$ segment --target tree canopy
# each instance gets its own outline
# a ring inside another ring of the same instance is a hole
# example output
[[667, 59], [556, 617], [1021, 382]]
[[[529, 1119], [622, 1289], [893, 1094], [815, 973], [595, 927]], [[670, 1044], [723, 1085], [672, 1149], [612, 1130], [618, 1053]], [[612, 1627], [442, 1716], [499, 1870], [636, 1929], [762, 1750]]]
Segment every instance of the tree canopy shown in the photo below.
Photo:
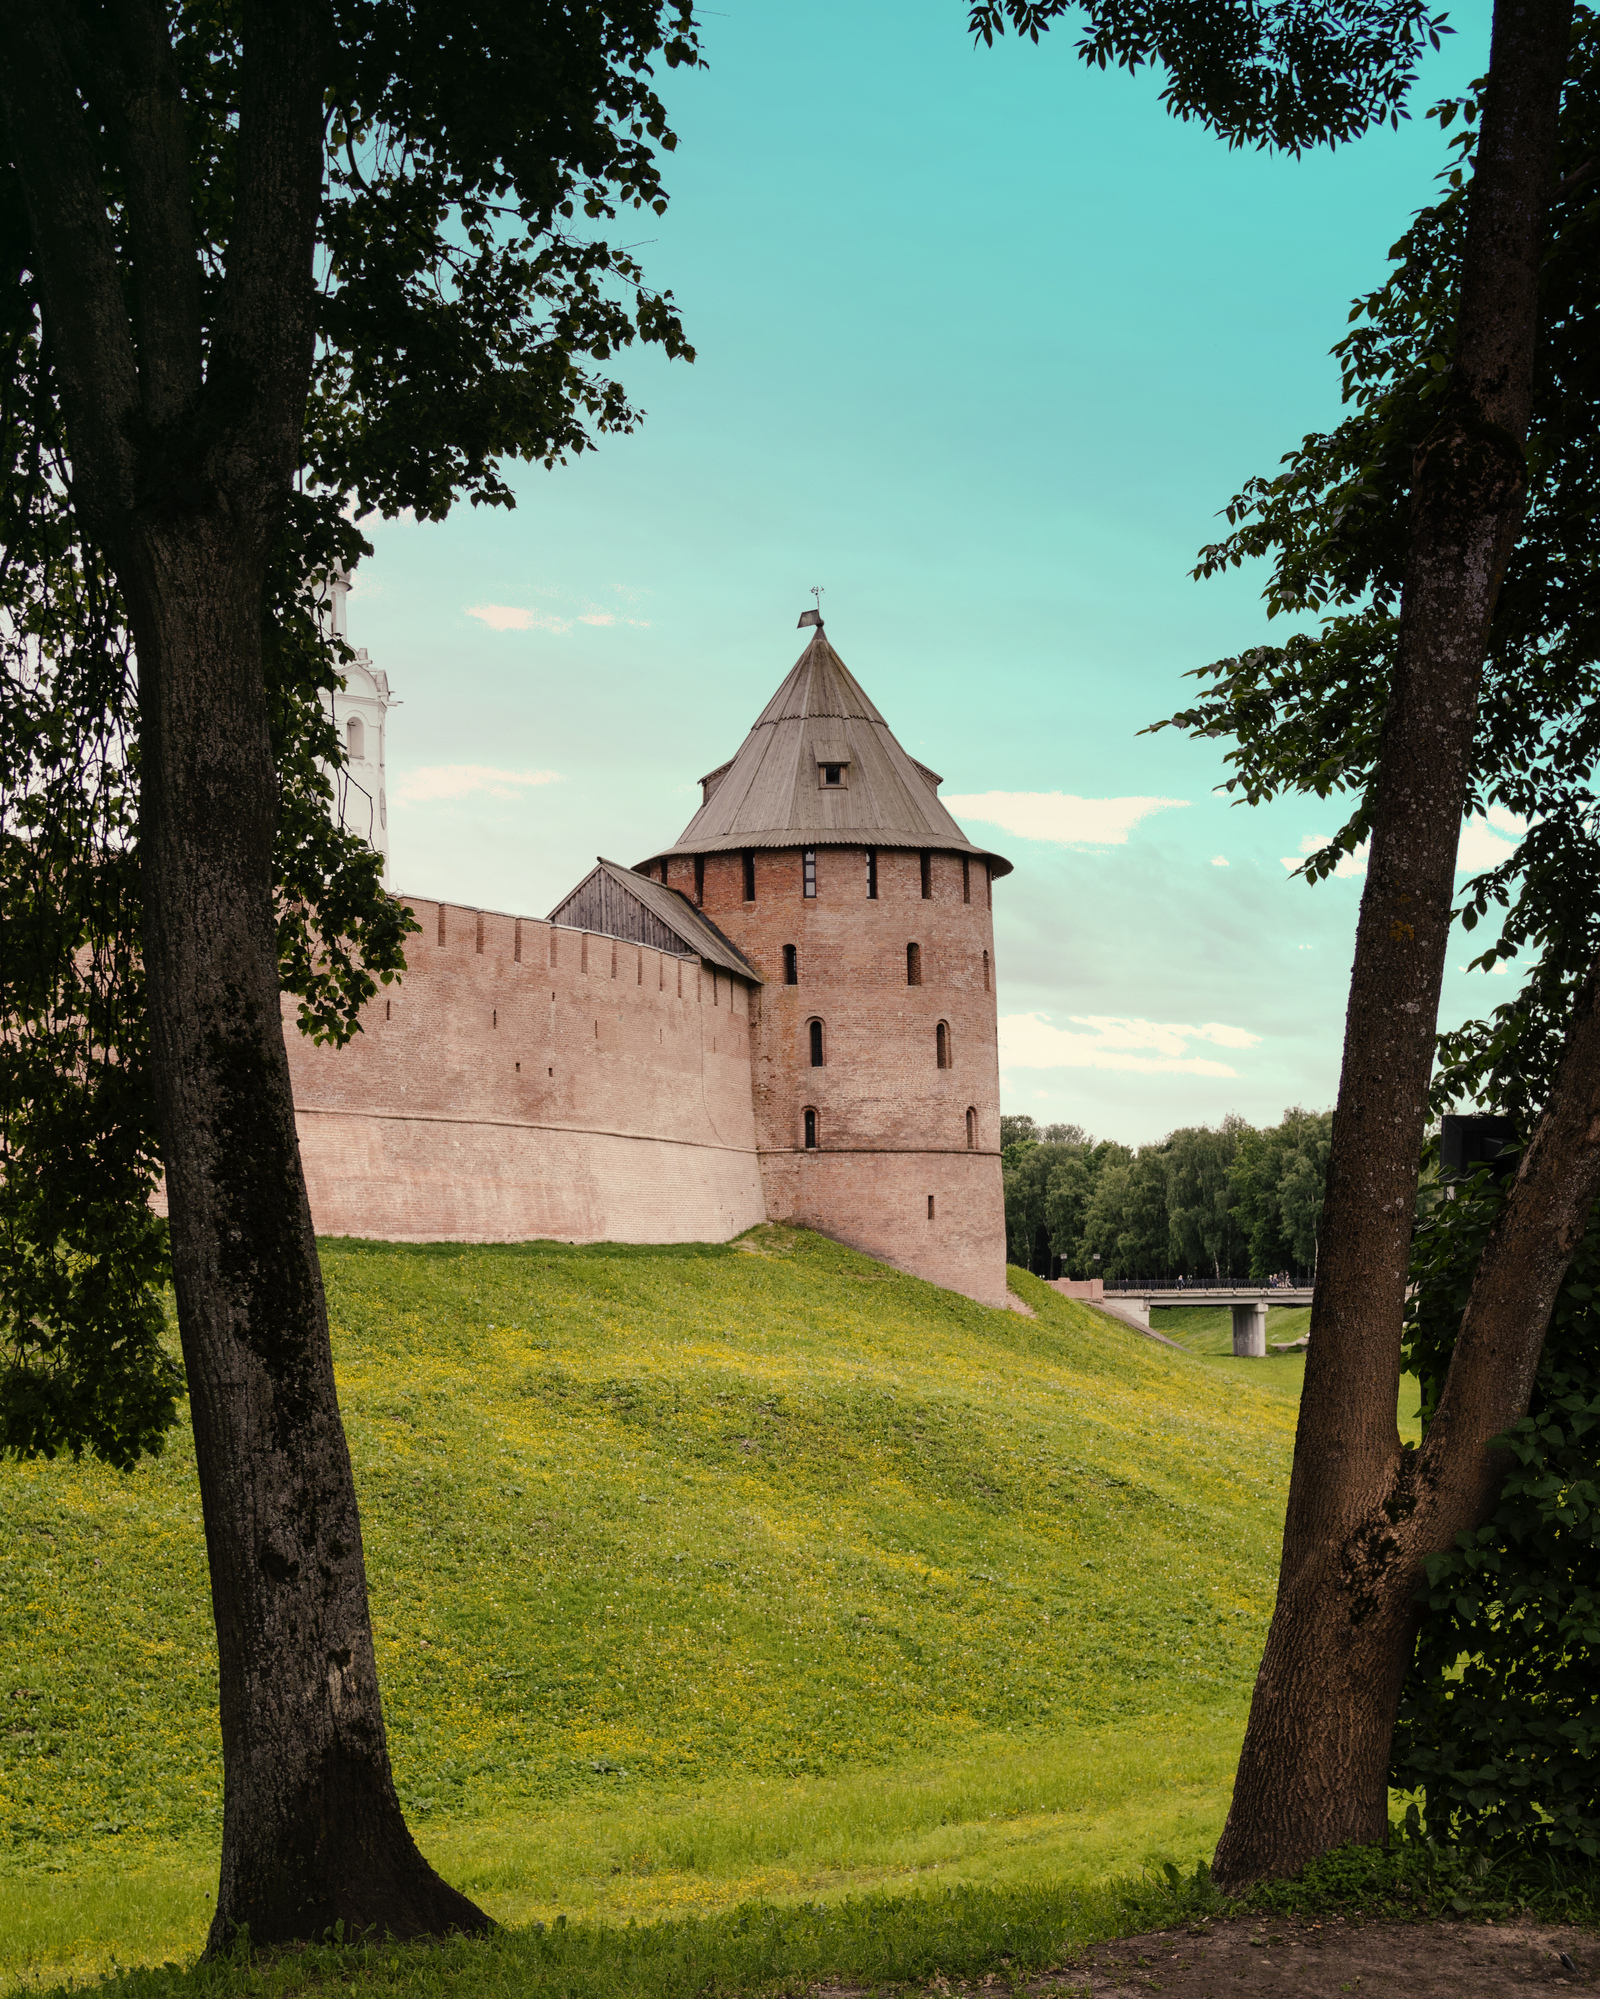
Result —
[[[1578, 991], [1600, 946], [1600, 806], [1593, 780], [1600, 749], [1600, 375], [1600, 14], [1580, 6], [1559, 126], [1560, 183], [1541, 274], [1542, 333], [1535, 375], [1526, 509], [1493, 616], [1465, 807], [1473, 817], [1498, 808], [1502, 825], [1526, 823], [1512, 854], [1465, 885], [1458, 916], [1469, 932], [1498, 911], [1496, 933], [1473, 961], [1482, 970], [1521, 960], [1528, 976], [1519, 997], [1441, 1040], [1433, 1109], [1476, 1100], [1530, 1124], [1551, 1086]], [[1394, 244], [1387, 282], [1351, 304], [1351, 330], [1335, 349], [1349, 414], [1330, 432], [1308, 434], [1273, 473], [1254, 477], [1227, 505], [1231, 534], [1200, 552], [1197, 578], [1265, 559], [1267, 616], [1316, 618], [1314, 627], [1196, 670], [1202, 698], [1161, 724], [1229, 744], [1227, 790], [1252, 805], [1295, 791], [1349, 801], [1344, 825], [1299, 871], [1310, 884], [1326, 878], [1370, 837], [1381, 725], [1393, 682], [1413, 459], [1448, 390], [1466, 217], [1483, 84], [1428, 111], [1451, 142], [1444, 191]]]
[[1279, 1126], [1259, 1131], [1232, 1114], [1218, 1127], [1183, 1127], [1136, 1151], [1110, 1141], [1095, 1142], [1074, 1125], [1036, 1126], [1032, 1119], [1008, 1118], [1002, 1161], [1010, 1261], [1045, 1275], [1056, 1260], [1069, 1278], [1163, 1278], [1187, 1275], [1261, 1282], [1284, 1270], [1313, 1272], [1329, 1150], [1331, 1113], [1291, 1108]]
[[1180, 121], [1197, 120], [1232, 146], [1275, 147], [1290, 153], [1352, 139], [1374, 125], [1407, 117], [1406, 101], [1423, 51], [1449, 32], [1445, 14], [1417, 0], [1237, 0], [1225, 7], [1184, 0], [974, 0], [968, 22], [973, 35], [988, 45], [1009, 30], [1036, 42], [1057, 20], [1080, 15], [1084, 24], [1076, 52], [1087, 65], [1135, 70], [1155, 64], [1167, 72], [1160, 99]]
[[[699, 60], [689, 0], [590, 9], [386, 3], [336, 8], [308, 402], [296, 484], [278, 506], [263, 636], [278, 803], [276, 861], [279, 978], [299, 999], [302, 1031], [342, 1042], [377, 983], [400, 973], [409, 919], [382, 887], [378, 857], [329, 816], [343, 748], [323, 697], [338, 685], [344, 650], [317, 614], [326, 577], [370, 551], [354, 520], [372, 511], [440, 518], [458, 498], [508, 507], [507, 458], [552, 465], [635, 423], [639, 413], [606, 365], [636, 339], [692, 359], [676, 310], [607, 230], [623, 213], [664, 207], [659, 155], [673, 146], [651, 68]], [[148, 1204], [163, 1172], [151, 1084], [141, 932], [139, 667], [103, 508], [68, 447], [66, 409], [86, 396], [68, 345], [46, 337], [41, 272], [19, 161], [36, 166], [39, 137], [13, 112], [10, 153], [0, 175], [0, 997], [0, 1449], [25, 1454], [92, 1451], [121, 1466], [156, 1448], [176, 1415], [182, 1373], [165, 1347], [166, 1229]], [[90, 10], [59, 9], [105, 206], [102, 254], [136, 301], [137, 366], [159, 380], [162, 341], [187, 306], [199, 365], [197, 393], [166, 417], [192, 440], [146, 458], [155, 481], [174, 479], [234, 393], [225, 360], [246, 42], [238, 8], [177, 5], [165, 53], [152, 23], [118, 29]], [[183, 186], [159, 186], [144, 139], [162, 119]]]

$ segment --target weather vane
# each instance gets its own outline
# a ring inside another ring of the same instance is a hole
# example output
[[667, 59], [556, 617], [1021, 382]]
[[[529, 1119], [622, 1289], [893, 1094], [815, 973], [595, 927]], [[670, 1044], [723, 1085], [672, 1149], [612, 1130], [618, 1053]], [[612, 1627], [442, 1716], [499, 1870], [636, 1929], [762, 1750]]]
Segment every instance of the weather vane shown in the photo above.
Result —
[[824, 593], [824, 586], [812, 586], [810, 592], [816, 600], [816, 608], [802, 613], [798, 621], [798, 628], [815, 627], [820, 630], [823, 626], [823, 618], [821, 610], [821, 598]]

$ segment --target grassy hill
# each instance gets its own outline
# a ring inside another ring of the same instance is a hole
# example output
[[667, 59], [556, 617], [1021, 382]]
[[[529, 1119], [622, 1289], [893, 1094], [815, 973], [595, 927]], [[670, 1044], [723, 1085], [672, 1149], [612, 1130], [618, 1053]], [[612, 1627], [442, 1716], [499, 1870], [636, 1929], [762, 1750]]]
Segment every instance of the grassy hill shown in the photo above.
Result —
[[[323, 1245], [339, 1383], [360, 1490], [379, 1659], [398, 1785], [425, 1849], [506, 1921], [563, 1911], [625, 1917], [725, 1906], [749, 1895], [827, 1896], [873, 1886], [1093, 1878], [1169, 1856], [1188, 1867], [1214, 1841], [1270, 1601], [1294, 1418], [1293, 1363], [1235, 1363], [1171, 1352], [1013, 1272], [1034, 1317], [977, 1306], [802, 1232], [766, 1228], [734, 1245], [674, 1249]], [[132, 1477], [65, 1463], [0, 1469], [0, 1971], [159, 1959], [196, 1948], [207, 1921], [221, 1799], [209, 1604], [192, 1455], [185, 1439]]]
[[[1298, 1404], [1305, 1373], [1305, 1352], [1275, 1353], [1272, 1343], [1296, 1341], [1310, 1330], [1310, 1307], [1269, 1307], [1267, 1322], [1267, 1353], [1264, 1360], [1232, 1357], [1232, 1315], [1229, 1307], [1182, 1307], [1154, 1307], [1150, 1314], [1151, 1327], [1208, 1362], [1221, 1372], [1243, 1377]], [[1401, 1438], [1416, 1443], [1421, 1442], [1420, 1385], [1413, 1376], [1403, 1375], [1401, 1379], [1396, 1415]]]

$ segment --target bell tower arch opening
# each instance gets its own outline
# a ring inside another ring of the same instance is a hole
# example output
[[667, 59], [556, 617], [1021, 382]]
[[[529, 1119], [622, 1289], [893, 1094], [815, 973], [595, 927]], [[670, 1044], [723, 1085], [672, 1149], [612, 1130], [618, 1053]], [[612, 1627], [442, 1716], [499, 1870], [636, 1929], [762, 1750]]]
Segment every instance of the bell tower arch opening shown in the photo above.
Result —
[[[332, 815], [336, 823], [357, 834], [382, 855], [386, 880], [389, 872], [390, 843], [386, 791], [386, 732], [388, 711], [395, 703], [385, 672], [373, 666], [368, 650], [360, 647], [342, 661], [339, 670], [345, 685], [322, 694], [325, 711], [337, 732], [343, 751], [343, 765], [330, 773], [334, 788]], [[316, 606], [327, 633], [336, 639], [347, 639], [347, 601], [351, 590], [348, 572], [336, 571]]]

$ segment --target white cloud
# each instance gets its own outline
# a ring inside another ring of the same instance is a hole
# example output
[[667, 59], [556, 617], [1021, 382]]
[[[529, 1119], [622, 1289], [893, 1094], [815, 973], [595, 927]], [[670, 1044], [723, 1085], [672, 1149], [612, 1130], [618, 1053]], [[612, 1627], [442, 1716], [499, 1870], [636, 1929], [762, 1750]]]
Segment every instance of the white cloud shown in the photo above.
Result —
[[992, 791], [988, 793], [945, 797], [942, 802], [957, 816], [992, 825], [1023, 838], [1072, 845], [1125, 844], [1132, 828], [1143, 818], [1160, 810], [1186, 807], [1190, 801], [1159, 797], [1083, 798], [1072, 794]]
[[1221, 855], [1217, 855], [1212, 858], [1211, 864], [1215, 867], [1227, 867], [1230, 865], [1226, 857]]
[[516, 630], [527, 629], [533, 621], [534, 613], [524, 608], [487, 604], [468, 608], [467, 615], [478, 619], [495, 630]]
[[515, 771], [480, 765], [457, 764], [417, 768], [398, 777], [393, 800], [398, 806], [458, 799], [475, 794], [505, 799], [517, 798], [527, 788], [560, 781], [562, 774], [552, 771]]
[[[1456, 874], [1477, 874], [1499, 865], [1511, 854], [1529, 822], [1497, 806], [1491, 806], [1486, 817], [1475, 816], [1463, 822], [1456, 863]], [[1353, 854], [1342, 857], [1335, 870], [1338, 877], [1365, 877], [1370, 843], [1363, 843]], [[1331, 836], [1310, 833], [1301, 839], [1299, 855], [1279, 857], [1286, 869], [1293, 871], [1301, 865], [1305, 857], [1327, 845]]]
[[538, 629], [560, 634], [568, 633], [575, 625], [602, 626], [628, 625], [647, 629], [650, 621], [621, 617], [609, 611], [592, 611], [565, 617], [528, 608], [493, 604], [467, 607], [467, 615], [478, 619], [496, 631]]
[[[1364, 878], [1366, 874], [1370, 842], [1365, 842], [1352, 853], [1343, 855], [1336, 865], [1335, 876], [1341, 878]], [[1299, 855], [1280, 857], [1282, 864], [1289, 871], [1298, 870], [1306, 857], [1326, 847], [1332, 839], [1332, 835], [1311, 834], [1301, 837]]]
[[1002, 1017], [999, 1022], [1000, 1063], [1003, 1069], [1082, 1068], [1222, 1077], [1232, 1077], [1238, 1072], [1224, 1063], [1189, 1052], [1191, 1043], [1199, 1042], [1233, 1050], [1256, 1046], [1261, 1036], [1219, 1021], [1196, 1025], [1107, 1016], [1070, 1016], [1071, 1028], [1058, 1028], [1042, 1014], [1033, 1012]]
[[1474, 817], [1464, 821], [1457, 858], [1457, 873], [1480, 873], [1497, 866], [1510, 856], [1529, 823], [1497, 806], [1489, 807], [1487, 817]]

